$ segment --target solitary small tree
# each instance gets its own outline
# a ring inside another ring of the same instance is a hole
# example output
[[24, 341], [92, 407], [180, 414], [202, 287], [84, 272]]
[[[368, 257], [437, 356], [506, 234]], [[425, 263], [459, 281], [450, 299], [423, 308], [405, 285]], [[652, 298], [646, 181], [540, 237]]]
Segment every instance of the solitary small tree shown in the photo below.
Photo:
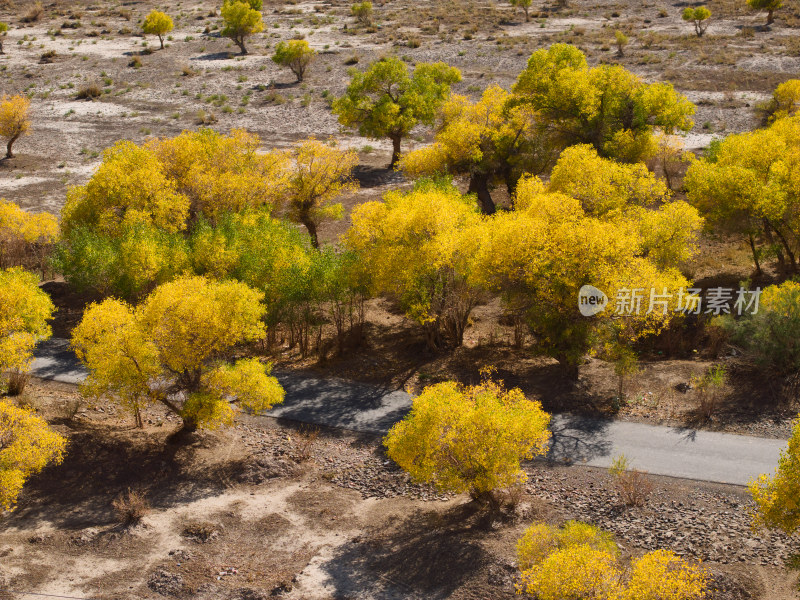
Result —
[[708, 26], [708, 21], [711, 16], [711, 11], [704, 6], [694, 8], [690, 7], [686, 7], [682, 15], [683, 20], [689, 22], [693, 22], [696, 34], [698, 37], [702, 37]]
[[316, 51], [311, 48], [306, 40], [291, 40], [287, 42], [280, 42], [276, 47], [272, 60], [278, 65], [289, 68], [295, 75], [298, 82], [302, 82], [304, 77], [304, 73], [316, 56]]
[[120, 403], [133, 413], [138, 425], [142, 426], [140, 410], [148, 404], [158, 402], [182, 418], [185, 431], [193, 431], [199, 427], [213, 428], [233, 423], [233, 403], [255, 412], [264, 411], [283, 401], [284, 392], [275, 378], [270, 376], [270, 368], [255, 359], [240, 359], [234, 363], [226, 360], [236, 345], [259, 340], [265, 336], [263, 294], [242, 283], [232, 281], [216, 282], [200, 277], [185, 277], [159, 286], [136, 308], [112, 298], [91, 305], [73, 334], [72, 344], [79, 358], [89, 368], [89, 376], [82, 389], [85, 394], [94, 397], [104, 396]]
[[8, 28], [8, 24], [4, 22], [0, 22], [0, 54], [4, 54], [3, 43], [3, 39], [7, 34]]
[[[240, 49], [242, 54], [248, 54], [245, 44], [245, 41], [248, 36], [263, 31], [262, 13], [252, 7], [251, 3], [240, 0], [234, 0], [230, 1], [226, 0], [221, 10], [224, 26], [222, 31], [222, 35], [231, 39]], [[259, 5], [261, 3], [256, 0]]]
[[358, 2], [351, 5], [351, 12], [358, 22], [366, 26], [371, 26], [373, 22], [373, 4], [369, 1], [365, 1], [361, 2]]
[[428, 387], [413, 402], [411, 413], [403, 420], [393, 426], [384, 440], [390, 457], [416, 480], [434, 484], [439, 490], [457, 493], [467, 491], [473, 499], [488, 505], [495, 511], [500, 508], [499, 489], [512, 487], [527, 478], [519, 462], [545, 453], [550, 436], [548, 428], [550, 417], [537, 401], [528, 400], [519, 389], [506, 391], [501, 385], [487, 379], [481, 385], [464, 387], [454, 382], [445, 382]]
[[615, 30], [615, 44], [617, 47], [617, 53], [621, 58], [624, 54], [624, 50], [629, 42], [629, 37], [619, 30]]
[[173, 30], [174, 26], [172, 19], [165, 13], [153, 9], [146, 17], [143, 24], [142, 29], [145, 34], [155, 35], [159, 38], [161, 50], [164, 48], [163, 36]]
[[12, 151], [13, 144], [23, 135], [29, 135], [31, 123], [29, 116], [30, 101], [26, 96], [18, 95], [9, 97], [4, 95], [0, 103], [0, 136], [6, 138], [7, 142], [6, 158], [12, 158], [14, 155]]
[[9, 510], [13, 508], [25, 482], [31, 476], [41, 471], [49, 464], [61, 464], [63, 456], [66, 445], [66, 439], [49, 428], [45, 420], [35, 415], [33, 411], [17, 407], [5, 401], [0, 401], [0, 510]]
[[376, 61], [364, 73], [354, 68], [351, 72], [351, 80], [345, 95], [333, 102], [333, 110], [342, 125], [358, 128], [360, 135], [377, 139], [388, 137], [394, 145], [390, 168], [395, 166], [400, 156], [402, 139], [406, 137], [414, 127], [420, 123], [432, 125], [439, 109], [450, 94], [450, 86], [461, 80], [460, 70], [442, 63], [418, 63], [412, 75], [405, 62], [394, 56]]
[[774, 11], [782, 7], [782, 0], [747, 0], [747, 3], [750, 8], [755, 11], [767, 11], [767, 21], [766, 25], [771, 25], [774, 21]]
[[526, 22], [530, 21], [529, 12], [530, 7], [532, 4], [532, 0], [510, 0], [512, 6], [518, 7], [523, 9], [525, 16]]
[[341, 218], [343, 211], [341, 203], [333, 203], [333, 200], [343, 193], [358, 189], [358, 184], [351, 179], [352, 169], [359, 163], [356, 151], [342, 151], [334, 146], [318, 141], [313, 138], [302, 143], [294, 152], [295, 168], [290, 179], [288, 192], [290, 216], [295, 221], [304, 225], [310, 234], [312, 244], [315, 248], [319, 248], [318, 227], [323, 220]]

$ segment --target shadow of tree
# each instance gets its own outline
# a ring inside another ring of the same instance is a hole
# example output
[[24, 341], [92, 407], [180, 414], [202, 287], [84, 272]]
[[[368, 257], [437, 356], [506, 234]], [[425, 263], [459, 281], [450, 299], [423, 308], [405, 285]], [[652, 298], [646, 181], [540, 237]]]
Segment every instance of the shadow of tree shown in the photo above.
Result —
[[2, 522], [5, 527], [35, 528], [37, 524], [47, 522], [64, 529], [80, 529], [91, 526], [107, 526], [119, 523], [111, 502], [128, 489], [142, 491], [153, 508], [165, 508], [217, 495], [247, 467], [240, 461], [194, 467], [196, 451], [208, 441], [205, 434], [196, 435], [194, 439], [185, 444], [165, 443], [166, 434], [157, 437], [147, 433], [116, 428], [109, 431], [108, 425], [74, 424], [64, 462], [47, 468], [27, 483], [16, 509]]
[[492, 559], [479, 542], [480, 534], [486, 534], [475, 527], [478, 514], [474, 505], [465, 503], [445, 512], [419, 510], [393, 527], [365, 541], [359, 540], [342, 546], [340, 552], [320, 566], [329, 579], [328, 583], [336, 590], [334, 598], [355, 597], [356, 593], [369, 589], [375, 599], [426, 599], [449, 598], [460, 587], [483, 570]]

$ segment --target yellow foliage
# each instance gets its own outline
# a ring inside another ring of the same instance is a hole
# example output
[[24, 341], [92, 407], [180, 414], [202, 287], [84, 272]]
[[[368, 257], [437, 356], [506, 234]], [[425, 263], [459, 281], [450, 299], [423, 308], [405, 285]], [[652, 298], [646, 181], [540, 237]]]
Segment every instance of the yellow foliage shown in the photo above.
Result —
[[50, 245], [56, 241], [58, 234], [58, 223], [56, 218], [48, 213], [42, 213], [34, 214], [26, 212], [14, 203], [0, 199], [0, 268], [7, 268], [13, 266], [20, 266], [25, 261], [26, 257], [38, 247]]
[[796, 533], [800, 528], [800, 419], [795, 425], [787, 450], [782, 451], [778, 467], [772, 477], [762, 474], [756, 479], [750, 482], [749, 489], [757, 508], [755, 519], [756, 525], [764, 525], [780, 529], [789, 534]]
[[777, 86], [773, 94], [772, 104], [773, 110], [769, 118], [770, 122], [795, 114], [800, 106], [800, 79], [791, 79]]
[[6, 158], [13, 158], [12, 148], [13, 144], [19, 137], [30, 134], [30, 130], [31, 122], [29, 117], [30, 101], [27, 97], [20, 95], [11, 96], [3, 95], [0, 101], [0, 136], [6, 138], [7, 142], [7, 147]]
[[659, 550], [647, 554], [632, 562], [630, 570], [620, 563], [618, 547], [610, 535], [589, 524], [571, 521], [560, 528], [538, 523], [531, 525], [517, 544], [517, 555], [521, 576], [518, 593], [526, 593], [543, 600], [700, 600], [706, 596], [708, 573], [699, 566], [685, 562], [671, 551]]
[[621, 600], [694, 600], [704, 598], [706, 594], [708, 573], [699, 566], [690, 564], [684, 561], [673, 552], [668, 550], [657, 550], [644, 555], [633, 563], [628, 583], [624, 591], [620, 596]]
[[601, 158], [591, 145], [578, 145], [566, 149], [561, 155], [551, 174], [550, 191], [561, 192], [579, 200], [587, 214], [594, 216], [603, 216], [610, 212], [623, 210], [630, 204], [645, 206], [656, 206], [669, 200], [671, 194], [667, 186], [642, 164], [627, 165]]
[[0, 270], [0, 374], [8, 370], [27, 370], [32, 359], [32, 352], [37, 341], [49, 337], [51, 333], [48, 323], [55, 309], [49, 297], [38, 286], [39, 280], [37, 276], [18, 268]]
[[205, 129], [196, 132], [185, 132], [174, 138], [153, 140], [140, 147], [128, 141], [119, 142], [104, 152], [102, 163], [87, 185], [70, 189], [62, 215], [62, 226], [66, 235], [79, 226], [91, 227], [109, 236], [118, 235], [127, 228], [142, 225], [152, 226], [167, 233], [185, 231], [191, 221], [201, 216], [212, 221], [227, 213], [262, 207], [276, 207], [284, 200], [289, 173], [289, 158], [282, 152], [259, 153], [259, 137], [236, 129], [227, 136]]
[[293, 152], [295, 166], [288, 183], [288, 204], [291, 218], [305, 226], [311, 235], [312, 245], [318, 247], [317, 229], [320, 222], [327, 218], [340, 219], [343, 214], [342, 204], [332, 202], [340, 195], [358, 190], [358, 183], [351, 178], [353, 168], [358, 164], [358, 155], [354, 150], [345, 151], [339, 150], [332, 141], [327, 144], [312, 138], [300, 144]]
[[368, 202], [358, 206], [352, 213], [352, 226], [345, 236], [347, 246], [358, 253], [372, 279], [374, 292], [388, 294], [399, 300], [408, 317], [425, 327], [429, 346], [435, 348], [442, 344], [441, 328], [447, 329], [452, 341], [459, 345], [468, 316], [477, 299], [477, 291], [468, 284], [477, 239], [468, 233], [479, 223], [481, 218], [470, 201], [453, 188], [426, 183], [409, 193], [389, 192], [383, 202]]
[[464, 387], [452, 381], [427, 387], [413, 402], [411, 413], [402, 421], [394, 425], [384, 440], [390, 458], [410, 474], [414, 480], [433, 483], [438, 489], [453, 492], [469, 491], [473, 498], [480, 498], [498, 489], [510, 487], [526, 479], [519, 462], [545, 453], [550, 435], [548, 428], [550, 416], [543, 411], [539, 402], [528, 400], [519, 389], [506, 391], [499, 384], [487, 381], [480, 385]]
[[187, 429], [199, 426], [212, 427], [229, 422], [232, 417], [231, 401], [254, 411], [262, 411], [283, 400], [283, 392], [275, 379], [268, 376], [269, 368], [255, 361], [240, 361], [232, 366], [220, 361], [238, 344], [264, 338], [262, 294], [241, 283], [231, 281], [215, 282], [199, 277], [185, 277], [157, 287], [137, 309], [115, 298], [91, 305], [73, 334], [72, 345], [90, 372], [83, 391], [88, 395], [110, 397], [135, 412], [150, 402], [160, 402], [183, 417]]
[[554, 551], [539, 564], [522, 573], [522, 589], [542, 600], [612, 600], [618, 597], [620, 586], [619, 581], [620, 575], [613, 555], [584, 544], [579, 544]]
[[38, 473], [49, 464], [60, 464], [63, 459], [63, 455], [66, 445], [66, 439], [50, 429], [45, 421], [29, 410], [17, 407], [0, 400], [0, 509], [9, 510], [13, 508], [25, 482], [32, 475]]
[[[669, 83], [646, 84], [637, 76], [618, 65], [602, 65], [589, 68], [584, 54], [576, 47], [566, 44], [555, 44], [548, 48], [534, 52], [513, 88], [514, 97], [534, 108], [544, 126], [563, 147], [579, 144], [591, 144], [604, 156], [628, 162], [638, 162], [650, 157], [654, 149], [651, 135], [658, 130], [670, 134], [677, 130], [688, 131], [694, 125], [690, 118], [696, 108], [682, 95], [677, 93]], [[620, 53], [627, 39], [621, 32], [616, 32]]]
[[146, 17], [141, 28], [145, 34], [149, 34], [156, 35], [159, 39], [162, 50], [164, 47], [163, 36], [173, 30], [174, 26], [172, 19], [166, 14], [160, 11], [152, 10]]

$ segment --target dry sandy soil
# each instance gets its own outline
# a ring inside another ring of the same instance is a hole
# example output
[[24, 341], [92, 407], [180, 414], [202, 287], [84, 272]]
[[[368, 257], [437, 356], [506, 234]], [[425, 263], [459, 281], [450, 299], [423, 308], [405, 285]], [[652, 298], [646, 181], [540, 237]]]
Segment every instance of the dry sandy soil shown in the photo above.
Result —
[[[490, 521], [463, 496], [447, 497], [413, 483], [383, 456], [378, 438], [324, 430], [309, 442], [309, 432], [270, 418], [246, 418], [234, 428], [176, 441], [169, 436], [178, 424], [157, 409], [147, 410], [145, 430], [133, 429], [130, 417], [107, 403], [85, 404], [73, 418], [68, 407], [77, 395], [71, 386], [33, 381], [25, 397], [71, 440], [64, 465], [50, 468], [30, 482], [16, 511], [0, 521], [0, 589], [108, 600], [165, 598], [255, 600], [276, 596], [292, 599], [370, 599], [451, 598], [472, 600], [513, 598], [517, 576], [513, 546], [525, 527], [537, 519], [557, 524], [567, 519], [589, 520], [613, 532], [627, 557], [658, 548], [671, 548], [689, 560], [701, 560], [711, 575], [713, 600], [788, 600], [795, 597], [797, 575], [785, 565], [800, 548], [800, 541], [770, 532], [752, 532], [749, 525], [750, 503], [743, 488], [652, 477], [653, 491], [643, 508], [625, 508], [605, 470], [534, 463], [527, 465], [528, 483], [518, 494], [516, 508]], [[139, 524], [123, 526], [110, 503], [130, 488], [146, 496], [151, 507]], [[2, 600], [23, 597], [0, 591]]]

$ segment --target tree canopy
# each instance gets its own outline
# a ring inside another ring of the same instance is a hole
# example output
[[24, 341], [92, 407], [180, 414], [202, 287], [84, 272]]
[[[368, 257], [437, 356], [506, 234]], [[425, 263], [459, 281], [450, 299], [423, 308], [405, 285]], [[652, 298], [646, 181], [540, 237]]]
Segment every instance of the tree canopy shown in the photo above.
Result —
[[593, 145], [601, 155], [625, 162], [637, 162], [649, 158], [655, 151], [653, 133], [656, 128], [668, 134], [677, 131], [688, 131], [694, 125], [690, 118], [694, 113], [695, 107], [668, 83], [645, 84], [635, 75], [618, 65], [604, 65], [589, 67], [583, 53], [574, 46], [560, 43], [533, 53], [512, 89], [517, 102], [528, 104], [539, 113], [542, 124], [563, 147], [585, 143]]
[[7, 142], [6, 151], [6, 158], [13, 158], [14, 155], [12, 151], [13, 144], [22, 136], [30, 134], [31, 121], [29, 117], [30, 101], [27, 97], [20, 95], [10, 96], [4, 95], [0, 101], [0, 136], [5, 137]]
[[391, 429], [384, 440], [388, 455], [415, 480], [434, 484], [439, 490], [458, 493], [467, 491], [476, 500], [488, 503], [494, 509], [498, 508], [497, 491], [511, 488], [527, 479], [519, 463], [545, 453], [551, 433], [548, 429], [550, 415], [543, 411], [539, 402], [528, 400], [519, 389], [506, 390], [499, 384], [487, 379], [481, 384], [467, 388], [451, 381], [430, 386], [412, 401], [411, 412]]
[[254, 412], [264, 411], [283, 401], [283, 390], [275, 378], [270, 376], [270, 367], [254, 359], [228, 360], [235, 345], [260, 340], [265, 336], [263, 294], [239, 282], [229, 281], [218, 282], [199, 277], [185, 277], [159, 286], [137, 308], [114, 298], [90, 305], [73, 333], [72, 346], [89, 371], [89, 376], [83, 387], [85, 395], [110, 397], [132, 411], [141, 425], [140, 410], [150, 403], [159, 402], [183, 419], [184, 429], [191, 432], [198, 427], [213, 428], [231, 423], [234, 415], [234, 404]]
[[163, 36], [173, 30], [174, 24], [170, 16], [163, 12], [153, 10], [148, 14], [143, 23], [142, 29], [145, 34], [155, 35], [159, 38], [161, 49], [164, 49], [164, 43]]
[[411, 74], [407, 64], [397, 57], [388, 57], [374, 62], [366, 71], [350, 70], [351, 80], [344, 96], [334, 101], [333, 110], [343, 125], [356, 128], [362, 136], [378, 139], [389, 138], [393, 144], [391, 167], [395, 166], [400, 156], [401, 142], [417, 124], [432, 125], [438, 110], [449, 95], [451, 85], [461, 80], [460, 70], [442, 63], [418, 63]]
[[40, 472], [49, 464], [61, 464], [66, 446], [66, 439], [49, 428], [45, 420], [38, 416], [31, 410], [17, 407], [0, 399], [0, 510], [12, 510], [26, 481], [30, 476]]

